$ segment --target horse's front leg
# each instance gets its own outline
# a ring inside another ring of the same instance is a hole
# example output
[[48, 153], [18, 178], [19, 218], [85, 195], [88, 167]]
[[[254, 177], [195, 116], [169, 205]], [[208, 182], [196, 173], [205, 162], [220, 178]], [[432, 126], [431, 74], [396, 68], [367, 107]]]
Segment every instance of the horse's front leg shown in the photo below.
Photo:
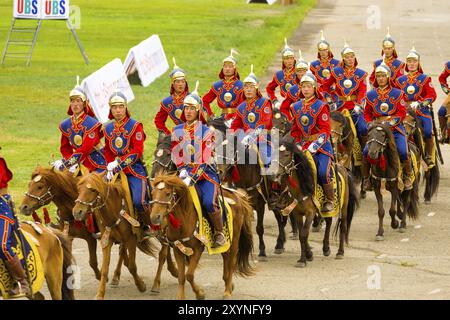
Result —
[[[95, 274], [96, 279], [99, 280], [101, 279], [101, 274], [99, 268], [98, 270], [97, 249], [97, 240], [95, 239], [86, 231], [84, 235], [83, 234], [83, 239], [87, 242], [89, 253], [89, 264], [90, 266], [93, 270]], [[74, 226], [71, 227], [74, 228]]]
[[107, 245], [103, 248], [102, 249], [103, 258], [101, 272], [101, 277], [99, 286], [96, 297], [97, 300], [103, 300], [105, 295], [106, 282], [107, 282], [108, 275], [110, 262], [111, 254], [112, 243], [110, 239]]
[[259, 249], [258, 260], [261, 261], [267, 261], [267, 256], [265, 250], [265, 245], [263, 237], [264, 235], [264, 227], [263, 223], [264, 217], [264, 203], [260, 197], [258, 197], [259, 202], [258, 202], [256, 207], [257, 213], [257, 224], [256, 229], [259, 239]]
[[281, 254], [285, 251], [284, 244], [286, 241], [285, 227], [287, 222], [287, 217], [282, 216], [279, 210], [275, 209], [273, 211], [277, 221], [278, 229], [279, 233], [277, 239], [274, 253], [277, 254]]
[[162, 269], [166, 261], [167, 255], [168, 255], [169, 247], [168, 245], [163, 244], [161, 249], [159, 253], [159, 262], [157, 270], [151, 291], [152, 293], [156, 293], [159, 294], [160, 292], [160, 285], [161, 275]]
[[[391, 218], [391, 226], [393, 229], [397, 229], [399, 225], [399, 224], [396, 218], [397, 212], [397, 203], [399, 194], [398, 193], [398, 189], [395, 185], [393, 186], [392, 186], [390, 191], [391, 195], [391, 206], [390, 204], [389, 214]], [[404, 210], [401, 210], [398, 206], [399, 213], [400, 213]], [[398, 203], [399, 206], [401, 205], [402, 204]], [[397, 183], [396, 181], [393, 183]]]
[[126, 247], [122, 244], [120, 244], [119, 253], [119, 259], [116, 268], [114, 272], [113, 278], [110, 284], [112, 286], [118, 286], [119, 284], [121, 273], [121, 268], [126, 255], [127, 255]]
[[146, 285], [144, 281], [139, 276], [137, 272], [136, 257], [136, 248], [137, 242], [136, 237], [133, 237], [123, 245], [128, 249], [128, 266], [127, 266], [134, 279], [135, 283], [135, 284], [140, 292], [145, 292], [146, 290]]
[[376, 196], [378, 208], [379, 226], [378, 231], [376, 237], [376, 241], [380, 241], [384, 240], [384, 234], [383, 221], [385, 213], [385, 211], [383, 205], [383, 198], [381, 192], [381, 185], [380, 181], [375, 181], [374, 184], [374, 191]]
[[185, 264], [186, 260], [185, 255], [176, 248], [174, 250], [175, 259], [177, 264], [178, 272], [178, 288], [177, 299], [180, 300], [184, 300], [185, 298], [185, 286], [186, 276], [185, 272], [186, 272], [185, 268]]
[[198, 300], [203, 300], [205, 299], [205, 295], [204, 291], [199, 285], [195, 283], [194, 278], [194, 274], [204, 248], [202, 244], [202, 246], [193, 248], [194, 252], [193, 255], [190, 256], [188, 268], [186, 274], [186, 278], [187, 280], [190, 284], [196, 296], [197, 301]]
[[326, 227], [323, 240], [323, 255], [325, 256], [329, 256], [331, 252], [330, 251], [329, 241], [330, 233], [332, 222], [332, 218], [330, 217], [324, 219], [326, 223]]

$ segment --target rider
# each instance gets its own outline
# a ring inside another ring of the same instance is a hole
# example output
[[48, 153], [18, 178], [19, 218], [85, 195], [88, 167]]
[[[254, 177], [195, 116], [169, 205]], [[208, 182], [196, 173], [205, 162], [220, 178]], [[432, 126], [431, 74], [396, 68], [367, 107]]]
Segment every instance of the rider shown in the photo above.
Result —
[[424, 159], [427, 165], [431, 165], [435, 162], [432, 158], [432, 153], [434, 145], [432, 137], [433, 126], [432, 125], [432, 115], [430, 110], [430, 106], [436, 99], [436, 92], [431, 82], [431, 77], [424, 74], [420, 63], [420, 56], [413, 46], [407, 57], [405, 71], [408, 73], [397, 79], [397, 87], [401, 89], [405, 94], [406, 104], [410, 107], [415, 110], [416, 114], [421, 120], [425, 143], [425, 157]]
[[13, 176], [12, 172], [8, 168], [5, 160], [0, 154], [0, 240], [1, 244], [0, 257], [4, 262], [11, 276], [15, 281], [14, 286], [8, 294], [12, 298], [31, 295], [30, 283], [29, 283], [24, 269], [18, 256], [12, 249], [12, 242], [14, 238], [14, 233], [18, 228], [15, 221], [17, 221], [14, 216], [12, 200], [7, 188], [9, 182]]
[[294, 83], [295, 73], [295, 65], [296, 63], [294, 50], [288, 46], [286, 38], [285, 39], [285, 46], [281, 53], [282, 57], [282, 70], [275, 73], [271, 82], [267, 85], [266, 90], [272, 104], [276, 110], [280, 108], [281, 104], [276, 97], [275, 92], [276, 88], [280, 86], [280, 93], [283, 99], [285, 98], [290, 87], [296, 83]]
[[[145, 223], [145, 209], [148, 203], [148, 188], [147, 171], [143, 162], [144, 142], [146, 138], [142, 123], [131, 118], [127, 105], [127, 98], [122, 92], [116, 91], [110, 96], [109, 101], [110, 110], [109, 114], [109, 118], [114, 120], [106, 125], [103, 130], [106, 141], [104, 151], [105, 157], [108, 163], [107, 168], [107, 178], [110, 182], [114, 175], [122, 171], [126, 175], [132, 198], [133, 205], [139, 215]], [[146, 225], [143, 225], [144, 236], [152, 236], [150, 228]]]
[[217, 104], [222, 110], [222, 114], [227, 121], [233, 119], [235, 115], [237, 106], [242, 102], [242, 98], [243, 84], [238, 73], [236, 63], [237, 65], [237, 60], [232, 54], [236, 52], [231, 48], [231, 54], [223, 60], [222, 68], [219, 74], [220, 80], [214, 83], [208, 93], [203, 96], [202, 100], [204, 109], [208, 112], [208, 115], [213, 115], [210, 105], [217, 98]]
[[369, 80], [372, 86], [375, 87], [375, 72], [377, 67], [383, 62], [390, 68], [391, 74], [389, 78], [391, 82], [391, 86], [395, 86], [396, 79], [403, 75], [403, 71], [405, 66], [405, 63], [396, 58], [398, 57], [395, 47], [395, 41], [392, 37], [389, 32], [389, 26], [387, 29], [387, 33], [384, 38], [382, 42], [382, 50], [381, 55], [382, 53], [383, 58], [375, 61], [373, 65], [373, 70], [370, 76]]
[[300, 49], [299, 52], [299, 58], [295, 66], [295, 72], [294, 85], [290, 87], [287, 93], [286, 97], [282, 103], [280, 109], [281, 112], [286, 115], [290, 122], [292, 120], [292, 116], [290, 113], [290, 105], [296, 102], [301, 99], [300, 98], [301, 91], [299, 86], [301, 78], [304, 76], [309, 69], [309, 63], [303, 59], [302, 54]]
[[53, 166], [60, 171], [67, 167], [71, 173], [75, 173], [79, 170], [82, 163], [90, 172], [94, 171], [101, 172], [106, 169], [106, 163], [100, 143], [102, 137], [101, 124], [96, 118], [82, 89], [78, 85], [69, 92], [70, 104], [67, 113], [70, 117], [60, 123], [59, 128], [61, 132], [61, 144], [60, 149], [63, 159], [54, 161]]
[[318, 85], [323, 85], [325, 81], [329, 78], [331, 74], [331, 70], [339, 64], [339, 60], [333, 58], [333, 54], [331, 50], [330, 45], [324, 38], [323, 30], [321, 30], [321, 39], [317, 44], [318, 52], [317, 57], [318, 59], [312, 62], [310, 68], [317, 80]]
[[205, 116], [202, 105], [202, 101], [198, 94], [198, 81], [195, 90], [186, 97], [183, 102], [183, 113], [181, 116], [183, 123], [174, 127], [172, 134], [172, 158], [178, 169], [180, 177], [187, 186], [194, 185], [201, 201], [203, 210], [208, 213], [211, 222], [215, 230], [214, 241], [213, 247], [218, 247], [222, 246], [227, 242], [223, 230], [223, 221], [218, 202], [218, 198], [220, 183], [216, 168], [213, 162], [213, 131], [206, 125]]
[[[407, 134], [402, 122], [406, 115], [406, 105], [404, 93], [399, 89], [393, 87], [390, 78], [392, 72], [386, 64], [382, 63], [375, 69], [375, 76], [374, 89], [367, 93], [366, 102], [366, 106], [364, 112], [365, 119], [371, 127], [374, 120], [380, 120], [385, 121], [389, 124], [390, 128], [393, 132], [398, 153], [403, 166], [404, 184], [405, 190], [412, 189], [411, 178], [412, 168], [409, 156], [407, 138]], [[364, 161], [367, 165], [363, 167], [363, 188], [367, 191], [372, 189], [370, 178], [370, 165], [367, 158], [368, 154], [368, 146], [366, 145], [364, 152]]]
[[188, 84], [186, 79], [186, 75], [185, 71], [177, 66], [175, 59], [173, 57], [174, 67], [169, 76], [171, 80], [170, 95], [162, 100], [160, 103], [160, 109], [154, 118], [154, 122], [157, 128], [160, 132], [164, 132], [168, 136], [171, 132], [166, 125], [167, 118], [170, 117], [176, 126], [182, 122], [180, 118], [182, 113], [183, 105], [183, 101], [185, 97], [189, 94], [189, 89]]
[[450, 75], [450, 60], [444, 65], [444, 69], [440, 75], [439, 80], [441, 87], [443, 91], [447, 96], [443, 103], [438, 112], [439, 120], [441, 131], [442, 141], [445, 141], [446, 137], [447, 141], [450, 136], [449, 132], [447, 130], [447, 108], [450, 108], [450, 91], [449, 87], [447, 83], [447, 79]]
[[291, 110], [294, 120], [291, 134], [300, 145], [303, 151], [308, 150], [312, 155], [317, 168], [318, 182], [322, 185], [325, 196], [325, 200], [322, 207], [322, 212], [329, 212], [334, 210], [334, 193], [332, 171], [333, 150], [330, 141], [330, 113], [329, 106], [320, 99], [320, 94], [315, 76], [310, 71], [302, 77], [300, 85], [303, 98], [291, 106]]

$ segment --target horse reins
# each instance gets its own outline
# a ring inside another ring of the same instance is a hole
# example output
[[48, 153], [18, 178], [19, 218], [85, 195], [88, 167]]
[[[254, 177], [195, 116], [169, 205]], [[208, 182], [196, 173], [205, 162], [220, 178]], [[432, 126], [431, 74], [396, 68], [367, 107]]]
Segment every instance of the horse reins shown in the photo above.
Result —
[[[46, 202], [52, 200], [54, 196], [51, 192], [51, 185], [46, 192], [42, 195], [41, 196], [37, 196], [27, 192], [25, 192], [25, 196], [29, 197], [38, 201], [40, 206], [42, 206], [46, 204]], [[48, 199], [45, 197], [49, 196]]]

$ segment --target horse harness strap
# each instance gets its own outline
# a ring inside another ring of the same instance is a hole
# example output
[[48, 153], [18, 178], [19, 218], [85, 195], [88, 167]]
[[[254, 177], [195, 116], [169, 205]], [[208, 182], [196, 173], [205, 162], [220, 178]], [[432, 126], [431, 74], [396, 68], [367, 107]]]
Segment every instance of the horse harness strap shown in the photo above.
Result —
[[[27, 192], [25, 192], [25, 196], [29, 197], [38, 201], [40, 206], [45, 205], [46, 202], [51, 200], [54, 196], [51, 192], [51, 185], [44, 194], [40, 196], [37, 196]], [[48, 199], [45, 197], [49, 196], [49, 198]]]
[[159, 241], [163, 244], [167, 244], [173, 248], [174, 247], [178, 248], [182, 253], [190, 257], [193, 253], [193, 249], [185, 246], [183, 243], [187, 242], [195, 238], [200, 241], [203, 245], [207, 245], [208, 241], [205, 237], [201, 236], [198, 232], [199, 226], [199, 221], [197, 220], [193, 233], [191, 236], [180, 239], [174, 241], [170, 241], [164, 233], [164, 235], [160, 234], [157, 237]]
[[371, 175], [372, 177], [373, 178], [380, 181], [385, 181], [390, 182], [395, 181], [399, 178], [398, 177], [390, 178], [379, 177], [372, 173]]

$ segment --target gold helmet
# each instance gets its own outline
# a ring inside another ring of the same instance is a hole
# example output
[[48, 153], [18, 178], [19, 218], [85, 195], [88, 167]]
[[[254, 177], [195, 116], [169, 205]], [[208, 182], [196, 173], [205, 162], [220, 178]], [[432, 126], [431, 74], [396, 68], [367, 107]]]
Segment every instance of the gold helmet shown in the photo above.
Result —
[[69, 98], [76, 97], [80, 97], [84, 103], [86, 100], [86, 96], [84, 92], [79, 83], [79, 77], [77, 74], [77, 83], [75, 87], [70, 91]]
[[259, 81], [254, 73], [254, 67], [252, 63], [251, 67], [251, 71], [249, 75], [244, 79], [243, 83], [249, 83], [253, 84], [258, 90], [259, 82]]
[[395, 47], [395, 41], [390, 34], [390, 30], [388, 26], [387, 28], [387, 32], [382, 42], [382, 47], [385, 48], [390, 48]]
[[[412, 47], [406, 58], [406, 61], [410, 60], [411, 59], [418, 61], [418, 70], [416, 70], [420, 73], [423, 73], [423, 70], [420, 63], [420, 55], [416, 49], [415, 48], [414, 43]], [[408, 72], [409, 72], [408, 64], [406, 62], [405, 66], [405, 71]]]
[[174, 68], [173, 69], [169, 75], [171, 79], [172, 83], [176, 80], [181, 79], [186, 79], [186, 74], [184, 70], [177, 66], [175, 58], [173, 57]]
[[207, 120], [207, 115], [204, 111], [202, 100], [198, 93], [199, 83], [199, 81], [196, 81], [196, 86], [193, 92], [190, 93], [184, 98], [183, 103], [183, 112], [180, 117], [180, 121], [186, 122], [186, 116], [185, 118], [184, 108], [187, 106], [194, 106], [198, 113], [197, 119], [201, 121], [202, 123], [206, 124]]
[[386, 65], [385, 60], [385, 56], [383, 56], [383, 60], [381, 64], [375, 69], [375, 74], [381, 73], [386, 75], [389, 79], [391, 75], [391, 71], [390, 68]]
[[305, 75], [303, 75], [300, 81], [300, 84], [307, 83], [311, 83], [315, 89], [316, 87], [317, 89], [317, 82], [316, 78], [312, 72], [308, 71]]
[[[235, 69], [234, 74], [235, 78], [240, 79], [239, 72], [238, 74], [237, 67], [237, 58], [232, 54], [239, 54], [236, 50], [232, 48], [230, 51], [230, 55], [223, 60], [223, 65], [226, 63], [232, 63], [232, 64]], [[221, 79], [225, 79], [225, 76], [223, 72], [223, 68], [222, 68], [219, 74], [219, 78]]]
[[284, 48], [282, 51], [282, 57], [283, 59], [289, 57], [295, 57], [295, 53], [293, 49], [288, 46], [287, 40], [288, 39], [284, 38], [285, 43], [285, 47]]
[[324, 33], [322, 29], [321, 31], [321, 37], [317, 45], [318, 50], [330, 50], [330, 45], [326, 40], [324, 36]]
[[127, 99], [124, 93], [117, 89], [112, 93], [112, 94], [109, 99], [110, 112], [109, 113], [108, 118], [110, 119], [114, 119], [114, 118], [111, 111], [111, 107], [115, 105], [124, 105], [126, 109], [126, 114], [129, 118], [130, 116], [130, 114], [128, 110]]
[[295, 66], [295, 69], [296, 71], [304, 69], [308, 70], [309, 68], [309, 63], [305, 60], [303, 59], [301, 50], [299, 50], [299, 57], [297, 62]]
[[342, 50], [341, 51], [341, 56], [343, 57], [347, 54], [351, 53], [355, 54], [355, 52], [348, 44], [344, 38], [344, 46]]

